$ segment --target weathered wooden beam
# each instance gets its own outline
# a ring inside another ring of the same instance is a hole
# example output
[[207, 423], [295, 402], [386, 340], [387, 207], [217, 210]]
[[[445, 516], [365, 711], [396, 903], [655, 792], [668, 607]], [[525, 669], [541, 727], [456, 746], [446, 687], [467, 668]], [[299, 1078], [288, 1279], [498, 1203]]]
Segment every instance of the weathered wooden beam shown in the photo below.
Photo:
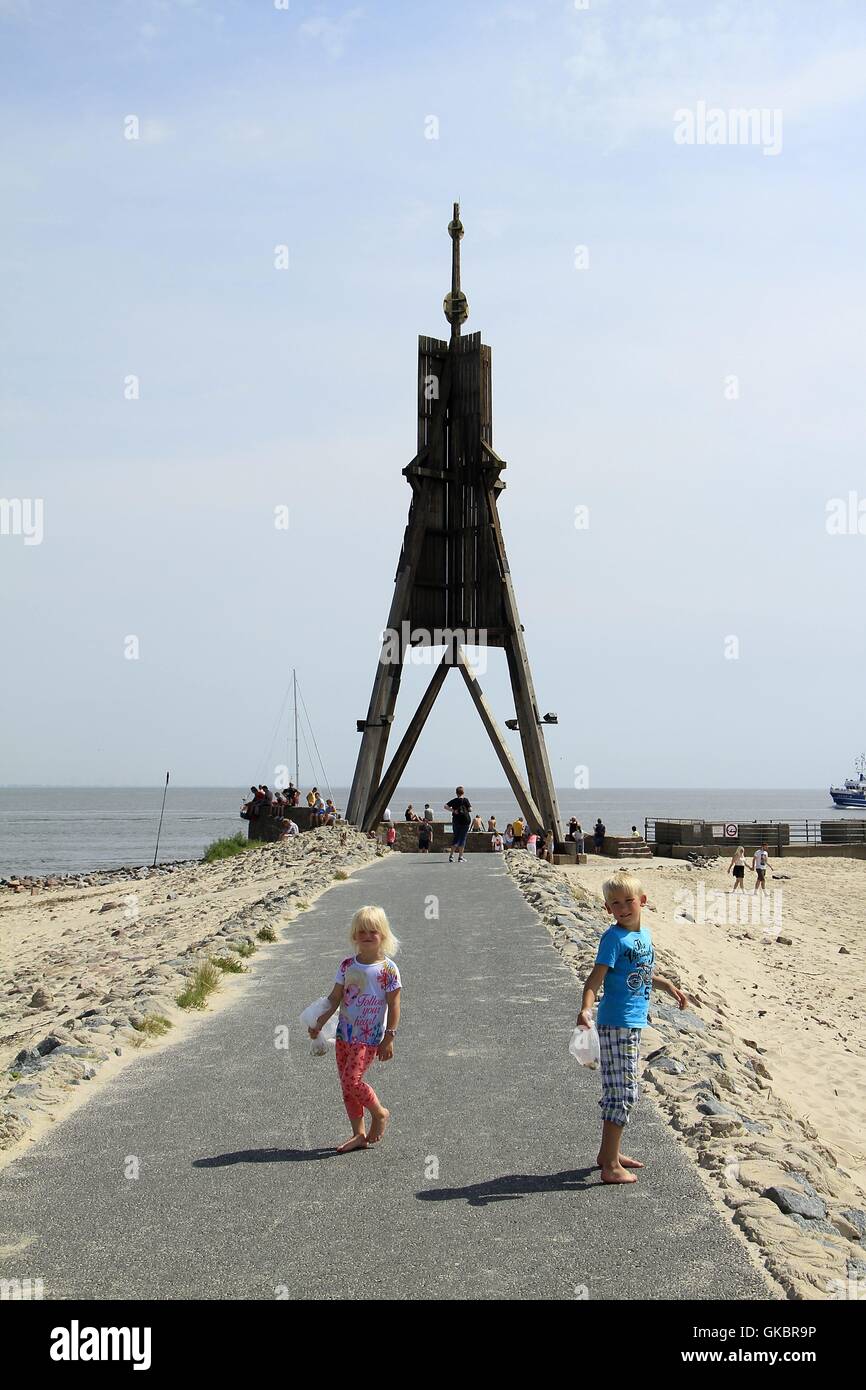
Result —
[[448, 650], [446, 651], [433, 676], [386, 772], [377, 790], [372, 794], [363, 820], [362, 829], [367, 830], [373, 829], [380, 820], [385, 809], [394, 793], [450, 667]]
[[486, 730], [527, 823], [536, 830], [541, 828], [542, 817], [539, 809], [524, 783], [475, 673], [471, 668], [462, 647], [458, 647], [457, 662], [462, 676]]
[[492, 529], [503, 588], [503, 596], [506, 619], [511, 631], [504, 641], [530, 788], [544, 820], [543, 829], [552, 829], [558, 842], [564, 838], [559, 807], [540, 722], [540, 718], [513, 585], [493, 489], [485, 487], [487, 518]]

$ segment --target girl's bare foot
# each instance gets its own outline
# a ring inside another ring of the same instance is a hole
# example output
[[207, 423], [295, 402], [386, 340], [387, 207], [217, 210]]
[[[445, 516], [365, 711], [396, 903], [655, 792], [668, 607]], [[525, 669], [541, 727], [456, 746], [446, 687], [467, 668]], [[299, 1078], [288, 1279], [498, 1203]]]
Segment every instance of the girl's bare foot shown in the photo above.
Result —
[[637, 1178], [623, 1167], [618, 1164], [611, 1167], [602, 1167], [601, 1172], [602, 1182], [610, 1184], [629, 1184], [637, 1182]]
[[371, 1144], [379, 1142], [383, 1135], [390, 1119], [390, 1112], [383, 1108], [379, 1114], [374, 1115], [371, 1126], [368, 1138], [368, 1142]]
[[[640, 1169], [645, 1166], [642, 1162], [626, 1155], [620, 1155], [619, 1162], [620, 1166], [627, 1169], [631, 1168]], [[596, 1159], [595, 1167], [602, 1167], [601, 1157], [599, 1154]]]
[[364, 1148], [368, 1146], [368, 1137], [364, 1134], [357, 1134], [337, 1147], [336, 1152], [343, 1153], [351, 1151], [360, 1148]]

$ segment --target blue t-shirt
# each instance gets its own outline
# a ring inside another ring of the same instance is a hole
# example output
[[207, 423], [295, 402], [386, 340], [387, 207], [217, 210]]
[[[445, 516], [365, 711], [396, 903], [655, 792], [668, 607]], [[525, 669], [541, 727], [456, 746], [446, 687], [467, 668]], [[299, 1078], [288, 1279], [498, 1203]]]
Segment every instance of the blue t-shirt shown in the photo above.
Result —
[[648, 1005], [651, 993], [654, 953], [650, 932], [641, 927], [637, 932], [615, 925], [605, 931], [599, 942], [596, 963], [609, 966], [604, 982], [604, 992], [599, 1003], [597, 1020], [598, 1026], [641, 1028], [647, 1026]]

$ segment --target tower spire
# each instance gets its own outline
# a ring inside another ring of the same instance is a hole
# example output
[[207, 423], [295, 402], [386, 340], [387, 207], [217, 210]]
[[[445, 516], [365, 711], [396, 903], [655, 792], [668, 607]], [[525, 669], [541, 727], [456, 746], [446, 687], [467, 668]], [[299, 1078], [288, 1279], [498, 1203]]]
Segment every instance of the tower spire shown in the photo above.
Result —
[[452, 284], [450, 292], [446, 295], [443, 306], [445, 316], [451, 325], [451, 340], [459, 337], [462, 323], [468, 318], [468, 301], [460, 286], [460, 242], [464, 234], [464, 229], [459, 217], [459, 202], [453, 202], [453, 217], [448, 226], [448, 231], [452, 241]]

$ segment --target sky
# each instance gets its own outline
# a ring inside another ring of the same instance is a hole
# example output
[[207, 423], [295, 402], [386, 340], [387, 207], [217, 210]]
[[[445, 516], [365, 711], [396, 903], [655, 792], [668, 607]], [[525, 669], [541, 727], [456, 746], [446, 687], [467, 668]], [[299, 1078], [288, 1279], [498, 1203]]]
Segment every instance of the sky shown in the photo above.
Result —
[[[118, 3], [0, 0], [0, 255], [5, 304], [0, 325], [0, 541], [4, 676], [0, 685], [0, 784], [135, 785], [249, 785], [288, 759], [287, 688], [295, 667], [330, 783], [351, 781], [411, 495], [401, 470], [415, 453], [417, 334], [448, 336], [441, 303], [450, 283], [449, 216], [460, 199], [468, 326], [493, 347], [494, 448], [508, 463], [499, 508], [539, 703], [560, 717], [546, 739], [558, 786], [819, 787], [846, 777], [866, 741], [862, 710], [866, 480], [862, 375], [866, 9], [859, 0], [657, 0], [341, 4], [302, 0], [122, 0]], [[501, 770], [458, 674], [451, 672], [407, 770], [406, 784], [501, 783]], [[501, 722], [514, 713], [502, 651], [489, 650], [482, 683]], [[392, 748], [414, 710], [431, 670], [416, 666], [404, 674]], [[764, 114], [744, 132], [727, 114], [742, 108]]]

